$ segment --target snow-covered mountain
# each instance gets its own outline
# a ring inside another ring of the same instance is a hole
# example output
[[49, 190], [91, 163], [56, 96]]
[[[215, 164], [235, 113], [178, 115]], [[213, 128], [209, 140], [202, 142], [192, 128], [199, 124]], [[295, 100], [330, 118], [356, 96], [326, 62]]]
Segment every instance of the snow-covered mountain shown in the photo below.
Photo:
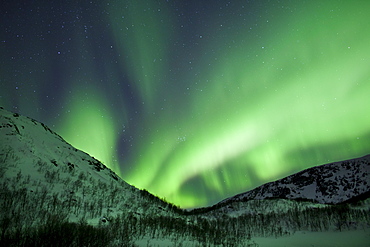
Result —
[[336, 204], [351, 201], [352, 199], [369, 197], [370, 187], [370, 154], [364, 157], [327, 164], [310, 168], [284, 178], [273, 182], [267, 183], [252, 190], [221, 201], [219, 204], [226, 204], [230, 202], [241, 201], [245, 201], [257, 199], [279, 198], [282, 199], [296, 199], [309, 200], [313, 202], [325, 204]]
[[31, 199], [37, 199], [41, 192], [45, 194], [45, 204], [54, 200], [53, 207], [64, 207], [68, 205], [68, 220], [76, 221], [82, 218], [93, 224], [98, 224], [100, 219], [112, 217], [122, 214], [131, 212], [139, 215], [153, 213], [166, 213], [166, 207], [172, 207], [145, 191], [141, 191], [125, 182], [112, 171], [99, 161], [86, 153], [73, 147], [57, 134], [44, 124], [30, 118], [0, 108], [0, 175], [1, 181], [13, 190], [24, 191], [25, 195]]
[[[30, 118], [22, 116], [16, 113], [9, 112], [1, 108], [0, 111], [0, 131], [2, 154], [2, 160], [7, 161], [13, 156], [18, 156], [19, 159], [14, 162], [13, 165], [25, 173], [30, 174], [33, 178], [41, 175], [35, 169], [34, 163], [40, 162], [44, 162], [48, 165], [58, 167], [60, 167], [55, 169], [62, 169], [66, 167], [71, 171], [84, 172], [90, 174], [100, 180], [109, 183], [118, 181], [118, 176], [99, 161], [91, 157], [87, 154], [81, 151], [76, 149], [69, 144], [61, 137], [44, 124]], [[9, 172], [15, 171], [17, 169], [11, 169]]]

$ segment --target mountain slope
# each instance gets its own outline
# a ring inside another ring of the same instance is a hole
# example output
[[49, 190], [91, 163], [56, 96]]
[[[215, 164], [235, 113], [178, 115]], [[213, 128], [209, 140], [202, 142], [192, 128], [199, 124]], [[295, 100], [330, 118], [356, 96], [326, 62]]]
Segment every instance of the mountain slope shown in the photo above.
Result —
[[99, 219], [115, 217], [120, 214], [134, 213], [138, 215], [157, 213], [172, 214], [164, 208], [172, 207], [145, 191], [141, 191], [123, 181], [111, 170], [96, 159], [81, 151], [74, 148], [61, 137], [44, 124], [30, 118], [0, 108], [0, 177], [3, 182], [3, 190], [18, 191], [31, 200], [40, 200], [40, 194], [45, 194], [41, 208], [45, 207], [45, 212], [53, 206], [45, 206], [49, 203], [60, 210], [65, 211], [69, 219], [73, 221], [84, 219], [94, 224], [98, 224]]
[[359, 196], [370, 193], [370, 155], [359, 158], [327, 164], [310, 168], [279, 180], [265, 184], [245, 193], [242, 193], [222, 201], [218, 204], [225, 204], [229, 202], [250, 200], [257, 199], [278, 198], [283, 199], [302, 199], [324, 204], [336, 204], [348, 201]]
[[17, 166], [21, 169], [25, 169], [29, 173], [32, 167], [29, 163], [37, 159], [44, 162], [51, 163], [56, 167], [60, 166], [67, 166], [72, 170], [76, 168], [80, 171], [86, 172], [92, 174], [103, 181], [109, 182], [114, 180], [118, 182], [118, 176], [113, 172], [97, 160], [91, 157], [87, 154], [81, 151], [76, 149], [69, 144], [61, 137], [45, 125], [30, 118], [21, 116], [15, 113], [8, 112], [0, 108], [0, 123], [1, 145], [2, 149], [8, 150], [8, 152], [2, 152], [3, 160], [8, 159], [10, 153], [22, 155], [22, 159], [17, 161]]

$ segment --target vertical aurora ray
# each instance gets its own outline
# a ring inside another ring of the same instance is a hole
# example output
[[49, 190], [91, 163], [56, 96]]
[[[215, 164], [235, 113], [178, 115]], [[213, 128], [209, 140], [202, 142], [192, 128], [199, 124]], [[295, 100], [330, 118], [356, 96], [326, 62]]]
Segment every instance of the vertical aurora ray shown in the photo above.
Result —
[[[131, 155], [135, 158], [128, 160], [123, 157], [124, 166], [123, 178], [130, 183], [140, 188], [146, 188], [153, 192], [153, 185], [162, 175], [162, 170], [166, 169], [164, 162], [172, 153], [179, 143], [179, 137], [183, 137], [176, 128], [168, 128], [169, 123], [175, 125], [182, 120], [174, 119], [177, 109], [182, 107], [171, 103], [176, 101], [175, 96], [169, 93], [169, 83], [168, 74], [170, 57], [168, 48], [171, 40], [172, 17], [168, 11], [168, 3], [155, 3], [151, 1], [116, 1], [108, 5], [109, 19], [116, 48], [120, 55], [119, 65], [128, 75], [130, 83], [138, 90], [134, 100], [139, 101], [141, 106], [138, 115], [133, 117], [139, 119], [127, 125], [136, 133]], [[126, 166], [134, 166], [130, 169]], [[128, 105], [127, 107], [135, 107]]]
[[164, 79], [165, 72], [165, 68], [168, 68], [168, 60], [167, 49], [169, 40], [168, 33], [165, 31], [169, 29], [168, 23], [172, 22], [167, 12], [165, 4], [162, 6], [150, 1], [114, 1], [108, 5], [107, 10], [109, 14], [108, 20], [112, 27], [112, 33], [115, 39], [115, 46], [120, 53], [120, 65], [128, 74], [131, 81], [140, 92], [141, 100], [147, 102], [151, 108], [156, 96], [161, 90], [160, 86]]

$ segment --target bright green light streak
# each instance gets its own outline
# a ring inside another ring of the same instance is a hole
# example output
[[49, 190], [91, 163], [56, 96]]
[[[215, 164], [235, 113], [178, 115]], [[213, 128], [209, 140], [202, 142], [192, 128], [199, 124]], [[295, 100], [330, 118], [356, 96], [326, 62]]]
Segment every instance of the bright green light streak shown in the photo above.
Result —
[[115, 147], [117, 139], [117, 128], [114, 123], [108, 104], [101, 96], [97, 90], [92, 90], [88, 92], [79, 90], [76, 88], [70, 100], [68, 111], [63, 117], [63, 119], [58, 127], [58, 131], [65, 140], [76, 148], [80, 149], [96, 158], [119, 175], [120, 175], [120, 171], [117, 160]]

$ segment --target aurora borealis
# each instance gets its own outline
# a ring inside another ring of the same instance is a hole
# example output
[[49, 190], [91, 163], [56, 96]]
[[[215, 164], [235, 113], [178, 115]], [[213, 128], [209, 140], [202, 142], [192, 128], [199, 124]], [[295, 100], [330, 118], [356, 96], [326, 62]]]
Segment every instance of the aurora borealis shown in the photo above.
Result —
[[1, 9], [0, 52], [0, 106], [44, 122], [74, 146], [99, 159], [129, 183], [185, 208], [209, 205], [225, 198], [312, 166], [362, 156], [370, 153], [370, 17], [368, 13], [370, 1], [183, 1], [115, 0], [111, 1], [6, 1]]

